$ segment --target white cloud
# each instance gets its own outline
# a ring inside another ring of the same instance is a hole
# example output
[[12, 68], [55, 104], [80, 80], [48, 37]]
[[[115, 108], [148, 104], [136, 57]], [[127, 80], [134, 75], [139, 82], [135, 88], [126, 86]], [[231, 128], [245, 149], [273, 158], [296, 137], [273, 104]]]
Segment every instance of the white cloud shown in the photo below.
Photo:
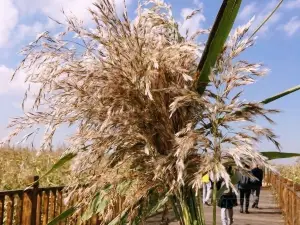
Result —
[[[278, 3], [278, 1], [277, 0], [273, 0], [268, 2], [265, 6], [258, 5], [254, 3], [252, 3], [245, 7], [241, 12], [239, 18], [244, 22], [249, 22], [246, 20], [249, 20], [253, 15], [254, 14], [255, 15], [255, 19], [252, 26], [252, 31], [258, 27], [274, 9]], [[265, 36], [265, 37], [269, 35], [271, 27], [275, 26], [281, 19], [283, 14], [276, 12], [268, 21], [259, 31], [260, 36]]]
[[189, 35], [190, 35], [194, 34], [196, 31], [200, 29], [202, 24], [205, 20], [205, 18], [201, 11], [195, 15], [191, 18], [187, 20], [185, 20], [186, 17], [190, 15], [194, 10], [195, 9], [187, 8], [183, 8], [181, 11], [180, 16], [181, 14], [181, 19], [179, 22], [179, 28], [180, 32], [184, 37], [188, 29]]
[[35, 23], [31, 25], [23, 24], [18, 25], [17, 29], [18, 37], [19, 35], [22, 39], [23, 38], [27, 36], [34, 36], [38, 33], [39, 33], [44, 30], [44, 24], [43, 24], [40, 22], [35, 22]]
[[[46, 30], [52, 30], [57, 24], [53, 21], [49, 19], [47, 23], [42, 23], [38, 21], [33, 23], [34, 24], [26, 24], [20, 23], [16, 25], [14, 29], [10, 32], [9, 39], [10, 40], [7, 40], [5, 45], [0, 45], [0, 49], [1, 47], [11, 49], [18, 45], [24, 41], [28, 42], [28, 37], [31, 40], [37, 36], [37, 34], [38, 34]], [[2, 57], [5, 53], [9, 56], [11, 56], [12, 51], [2, 51]]]
[[199, 8], [203, 8], [204, 5], [202, 1], [201, 3], [199, 0], [193, 0], [193, 4], [195, 5]]
[[247, 20], [253, 16], [258, 10], [256, 2], [253, 2], [249, 4], [244, 7], [240, 12], [238, 16], [238, 19], [243, 20]]
[[[61, 13], [63, 9], [67, 15], [71, 12], [73, 14], [78, 18], [86, 22], [90, 21], [91, 18], [88, 9], [92, 7], [95, 0], [50, 0], [52, 1], [46, 0], [16, 0], [18, 7], [22, 13], [26, 13], [33, 14], [38, 12], [42, 12], [43, 14], [52, 18], [56, 20], [63, 21], [65, 16]], [[124, 0], [114, 0], [115, 2], [118, 13], [122, 13], [124, 9], [124, 5], [123, 4]], [[132, 0], [126, 0], [126, 4], [128, 5], [132, 3]]]
[[[0, 0], [0, 47], [13, 46], [19, 43], [27, 37], [36, 35], [44, 30], [50, 30], [56, 27], [56, 25], [51, 19], [44, 23], [44, 22], [37, 21], [32, 24], [18, 24], [18, 18], [27, 17], [30, 15], [41, 14], [45, 16], [50, 17], [56, 20], [64, 22], [65, 18], [62, 12], [63, 9], [68, 16], [71, 13], [81, 20], [87, 23], [91, 21], [91, 17], [88, 9], [93, 6], [94, 0], [46, 0]], [[118, 14], [121, 15], [124, 10], [124, 0], [114, 0]], [[126, 4], [129, 5], [134, 1], [132, 0], [126, 0]]]
[[296, 17], [291, 18], [288, 23], [287, 23], [283, 26], [283, 30], [287, 33], [288, 36], [291, 36], [297, 32], [300, 28], [300, 18], [299, 20], [298, 16], [294, 16]]
[[36, 37], [37, 34], [42, 32], [43, 31], [48, 29], [49, 28], [48, 24], [44, 24], [40, 22], [36, 22], [30, 25], [26, 24], [18, 24], [16, 28], [15, 29], [13, 37], [10, 41], [11, 45], [16, 45], [20, 43], [24, 40], [29, 37], [32, 38], [32, 37]]
[[[0, 65], [0, 95], [7, 96], [12, 96], [17, 97], [21, 99], [23, 99], [26, 90], [27, 90], [29, 83], [25, 83], [26, 73], [23, 71], [19, 71], [15, 76], [13, 80], [11, 82], [12, 74], [14, 73], [14, 69], [6, 67], [5, 65]], [[24, 109], [25, 111], [29, 111], [34, 103], [37, 94], [39, 90], [40, 85], [31, 83], [30, 86], [30, 91], [27, 92], [27, 97], [25, 102], [24, 103]], [[22, 101], [17, 101], [19, 102], [12, 102], [12, 106], [18, 109], [22, 109]]]
[[17, 24], [18, 20], [18, 11], [17, 9], [11, 0], [0, 0], [0, 47], [1, 47], [5, 46], [8, 42], [10, 38], [11, 33]]
[[[65, 22], [65, 18], [62, 9], [68, 15], [72, 14], [82, 21], [86, 24], [92, 22], [91, 17], [88, 11], [89, 8], [92, 7], [95, 0], [54, 0], [50, 1], [46, 0], [15, 0], [17, 8], [13, 8], [16, 10], [19, 9], [19, 13], [21, 18], [30, 16], [42, 13], [45, 17], [50, 17], [61, 22]], [[4, 45], [11, 47], [13, 47], [21, 43], [29, 37], [31, 38], [42, 32], [46, 30], [49, 31], [53, 30], [58, 26], [53, 20], [48, 18], [45, 22], [37, 21], [31, 24], [27, 24], [21, 23], [17, 24], [17, 20], [9, 20], [14, 21], [13, 26], [10, 26], [4, 30], [1, 30], [1, 17], [3, 14], [3, 12], [0, 16], [0, 32], [5, 35], [0, 36], [0, 49]], [[124, 0], [115, 0], [116, 9], [119, 15], [123, 14], [124, 8]], [[126, 0], [126, 4], [129, 5], [132, 3], [132, 0]], [[8, 6], [4, 6], [0, 10], [6, 8], [7, 11], [10, 11]], [[13, 1], [11, 0], [0, 0], [0, 7], [2, 2], [3, 1]], [[1, 45], [1, 40], [3, 40], [2, 46]]]
[[0, 95], [4, 95], [2, 94], [9, 95], [19, 95], [19, 94], [24, 92], [26, 88], [26, 84], [24, 83], [25, 77], [23, 73], [19, 73], [11, 83], [11, 79], [14, 72], [14, 70], [3, 65], [0, 65]]
[[89, 14], [87, 11], [94, 1], [95, 0], [67, 0], [69, 1], [61, 0], [51, 0], [53, 1], [45, 0], [16, 0], [16, 3], [22, 14], [31, 14], [40, 13], [58, 20], [62, 20], [64, 17], [62, 13], [62, 9], [63, 10], [67, 13], [71, 12], [79, 18], [83, 20], [85, 20], [88, 18]]
[[289, 1], [285, 4], [285, 8], [290, 9], [300, 8], [300, 0], [292, 0], [294, 1]]

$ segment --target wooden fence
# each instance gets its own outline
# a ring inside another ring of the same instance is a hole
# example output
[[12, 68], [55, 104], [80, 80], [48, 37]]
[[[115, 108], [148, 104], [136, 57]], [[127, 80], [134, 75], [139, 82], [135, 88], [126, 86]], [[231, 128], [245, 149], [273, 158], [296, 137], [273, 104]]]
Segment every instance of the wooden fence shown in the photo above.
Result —
[[300, 185], [296, 184], [292, 181], [288, 179], [281, 177], [280, 175], [270, 171], [267, 171], [265, 175], [265, 179], [266, 183], [270, 185], [272, 188], [277, 198], [278, 203], [280, 207], [285, 218], [285, 224], [288, 225], [300, 225]]
[[[39, 186], [38, 181], [34, 186], [26, 190], [22, 190], [4, 191], [0, 192], [0, 225], [45, 225], [62, 212], [70, 206], [64, 205], [63, 200], [63, 187], [48, 187], [44, 188]], [[88, 221], [80, 223], [80, 216], [72, 221], [66, 220], [59, 223], [61, 225], [71, 224], [94, 225], [100, 225], [99, 220], [95, 217]], [[38, 175], [30, 179], [31, 182], [38, 180]]]

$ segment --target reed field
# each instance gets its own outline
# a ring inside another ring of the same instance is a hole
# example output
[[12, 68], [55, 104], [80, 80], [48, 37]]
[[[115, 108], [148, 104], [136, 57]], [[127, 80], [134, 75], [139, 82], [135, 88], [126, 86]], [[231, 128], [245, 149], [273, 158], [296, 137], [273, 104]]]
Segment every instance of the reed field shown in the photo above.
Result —
[[287, 178], [292, 180], [297, 183], [300, 184], [300, 160], [298, 160], [298, 162], [296, 164], [292, 165], [285, 165], [279, 166], [279, 170], [282, 175], [283, 176]]
[[[28, 180], [29, 176], [39, 175], [40, 176], [46, 173], [51, 167], [59, 158], [61, 154], [61, 150], [52, 152], [46, 151], [37, 153], [37, 151], [32, 150], [24, 148], [0, 148], [0, 190], [4, 190], [23, 189], [27, 187], [29, 179]], [[65, 165], [65, 166], [56, 171], [55, 171], [46, 177], [40, 180], [40, 186], [52, 186], [63, 185], [68, 179], [69, 169], [69, 165]]]

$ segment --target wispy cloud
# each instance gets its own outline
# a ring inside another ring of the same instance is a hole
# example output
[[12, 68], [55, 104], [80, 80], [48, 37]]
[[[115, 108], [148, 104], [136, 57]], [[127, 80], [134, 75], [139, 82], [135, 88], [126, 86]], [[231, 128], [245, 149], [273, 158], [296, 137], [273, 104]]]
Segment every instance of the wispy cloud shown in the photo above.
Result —
[[287, 34], [289, 36], [291, 36], [295, 34], [300, 28], [300, 18], [299, 20], [298, 16], [296, 16], [292, 17], [283, 27], [283, 29]]
[[17, 6], [22, 14], [26, 14], [32, 15], [38, 13], [45, 14], [43, 15], [48, 16], [60, 21], [64, 19], [62, 12], [63, 9], [66, 13], [72, 12], [74, 15], [82, 20], [87, 20], [89, 16], [89, 14], [87, 11], [94, 1], [95, 0], [67, 0], [69, 1], [61, 0], [51, 0], [53, 1], [45, 0], [15, 0]]
[[293, 9], [300, 8], [300, 0], [290, 0], [292, 1], [288, 1], [285, 5], [285, 8], [289, 9]]
[[203, 3], [198, 0], [195, 0], [193, 1], [194, 5], [198, 8], [185, 8], [181, 9], [180, 15], [181, 17], [179, 21], [178, 20], [179, 26], [179, 30], [182, 35], [185, 37], [187, 30], [189, 35], [192, 35], [200, 29], [206, 19], [203, 13], [203, 11], [198, 12], [197, 14], [193, 15], [193, 17], [187, 20], [185, 19], [189, 16], [196, 10], [203, 10]]
[[204, 5], [202, 1], [201, 3], [200, 0], [193, 0], [193, 4], [199, 8], [203, 9]]
[[[274, 9], [278, 3], [278, 1], [277, 0], [273, 0], [264, 5], [261, 5], [262, 3], [259, 4], [255, 2], [249, 4], [244, 7], [239, 16], [239, 19], [244, 22], [245, 22], [250, 19], [254, 14], [255, 16], [255, 20], [252, 26], [252, 29], [256, 29], [265, 19]], [[272, 27], [276, 26], [276, 25], [282, 18], [282, 14], [278, 12], [276, 12], [270, 19], [260, 30], [258, 34], [261, 36], [266, 37], [270, 34], [270, 31]]]
[[7, 98], [16, 97], [19, 99], [23, 99], [26, 89], [27, 91], [27, 97], [25, 101], [23, 106], [22, 101], [15, 102], [11, 102], [11, 103], [13, 107], [18, 109], [22, 109], [22, 105], [24, 111], [29, 111], [35, 101], [36, 96], [39, 91], [40, 84], [30, 83], [30, 91], [28, 91], [29, 83], [25, 83], [26, 73], [25, 71], [19, 71], [16, 75], [12, 81], [11, 80], [14, 70], [3, 65], [0, 65], [0, 95], [7, 97]]
[[[63, 9], [67, 15], [71, 13], [81, 20], [85, 22], [90, 21], [91, 17], [87, 10], [92, 7], [95, 0], [38, 0], [15, 0], [18, 7], [22, 13], [33, 14], [40, 12], [45, 15], [53, 18], [60, 21], [64, 21], [64, 16], [62, 12]], [[117, 12], [121, 14], [124, 9], [124, 0], [113, 0], [115, 3]], [[133, 0], [126, 0], [127, 5], [131, 4]]]
[[205, 21], [205, 18], [203, 14], [201, 13], [199, 13], [195, 15], [191, 18], [187, 20], [185, 20], [186, 17], [190, 15], [194, 10], [190, 8], [183, 8], [181, 11], [181, 22], [179, 23], [180, 27], [180, 33], [185, 36], [185, 35], [188, 30], [189, 35], [194, 33], [201, 28], [202, 23]]
[[238, 19], [243, 20], [247, 20], [253, 16], [258, 10], [257, 3], [255, 2], [253, 2], [249, 4], [244, 7], [240, 12], [238, 16]]
[[4, 95], [2, 94], [9, 95], [17, 95], [21, 93], [19, 92], [24, 92], [26, 88], [26, 86], [24, 82], [25, 81], [25, 77], [23, 74], [19, 74], [19, 76], [16, 76], [15, 80], [12, 82], [10, 82], [12, 75], [14, 71], [12, 68], [9, 68], [3, 65], [0, 65], [0, 95]]
[[[62, 10], [68, 15], [72, 14], [81, 20], [87, 23], [91, 21], [91, 17], [88, 9], [92, 7], [95, 0], [51, 0], [53, 1], [45, 0], [0, 0], [0, 48], [9, 46], [10, 48], [19, 43], [28, 36], [34, 36], [42, 31], [46, 29], [52, 29], [56, 26], [49, 26], [54, 24], [53, 21], [46, 17], [50, 17], [56, 20], [64, 22], [65, 19]], [[47, 20], [36, 21], [33, 23], [23, 23], [22, 18], [39, 15], [39, 19], [42, 14]], [[121, 15], [124, 10], [124, 0], [114, 0], [115, 2], [117, 12]], [[132, 0], [126, 0], [126, 4], [129, 5], [134, 1]]]

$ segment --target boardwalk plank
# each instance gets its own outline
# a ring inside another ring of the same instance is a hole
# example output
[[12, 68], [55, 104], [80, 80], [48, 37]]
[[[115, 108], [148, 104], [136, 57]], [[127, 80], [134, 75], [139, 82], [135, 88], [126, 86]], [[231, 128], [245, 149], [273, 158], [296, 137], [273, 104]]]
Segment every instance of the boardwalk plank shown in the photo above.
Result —
[[[239, 211], [239, 206], [234, 208], [234, 225], [284, 225], [284, 219], [281, 212], [276, 203], [276, 201], [270, 190], [264, 188], [261, 192], [260, 201], [259, 205], [260, 209], [249, 209], [250, 214], [243, 213], [242, 215]], [[205, 207], [206, 225], [212, 225], [212, 207]], [[145, 223], [148, 225], [156, 225], [160, 224], [161, 216], [162, 215], [158, 215], [150, 219]], [[217, 225], [221, 225], [220, 216], [220, 207], [217, 210]], [[174, 221], [175, 216], [171, 213], [168, 217], [170, 221]], [[171, 222], [170, 225], [177, 225], [177, 222]]]

